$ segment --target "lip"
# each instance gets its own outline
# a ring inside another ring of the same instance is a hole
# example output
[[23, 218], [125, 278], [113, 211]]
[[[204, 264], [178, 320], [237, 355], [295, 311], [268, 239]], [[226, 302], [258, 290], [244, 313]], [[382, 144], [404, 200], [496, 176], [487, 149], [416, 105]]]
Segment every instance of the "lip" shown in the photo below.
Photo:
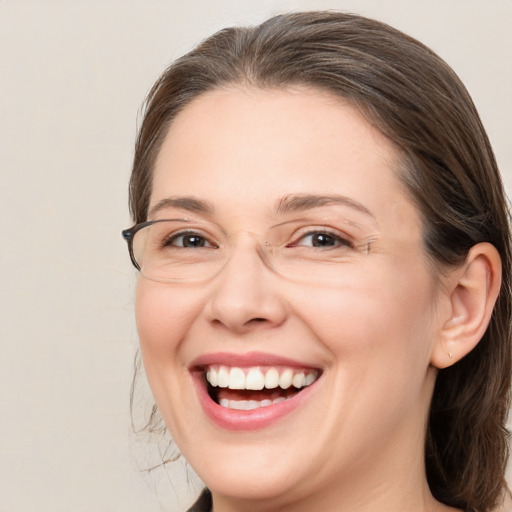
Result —
[[188, 367], [191, 369], [217, 364], [234, 367], [276, 366], [316, 370], [320, 370], [320, 368], [309, 363], [302, 362], [285, 357], [261, 352], [251, 352], [244, 354], [238, 354], [219, 352], [218, 353], [206, 354], [199, 357], [192, 362]]
[[219, 353], [203, 355], [193, 361], [189, 368], [201, 406], [209, 419], [222, 429], [233, 431], [242, 431], [261, 430], [277, 422], [303, 405], [309, 400], [315, 391], [318, 380], [287, 400], [249, 411], [229, 409], [218, 405], [209, 395], [205, 384], [203, 368], [210, 365], [219, 364], [229, 366], [245, 367], [264, 366], [282, 366], [294, 368], [320, 370], [314, 366], [284, 357], [258, 352], [252, 352], [245, 354]]

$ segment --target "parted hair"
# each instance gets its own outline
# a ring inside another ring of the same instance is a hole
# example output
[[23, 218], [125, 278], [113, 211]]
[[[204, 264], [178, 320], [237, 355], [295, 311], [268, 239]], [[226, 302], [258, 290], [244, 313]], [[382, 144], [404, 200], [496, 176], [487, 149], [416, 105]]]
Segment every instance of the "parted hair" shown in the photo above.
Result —
[[[505, 427], [510, 400], [511, 358], [511, 251], [508, 207], [500, 176], [490, 143], [468, 92], [451, 68], [431, 50], [416, 40], [383, 23], [356, 15], [330, 12], [303, 12], [276, 16], [255, 27], [237, 27], [221, 30], [175, 62], [163, 73], [148, 95], [136, 144], [130, 188], [130, 209], [135, 222], [147, 221], [154, 161], [169, 127], [176, 115], [195, 98], [208, 91], [233, 85], [267, 88], [305, 86], [327, 91], [351, 103], [398, 148], [400, 164], [396, 170], [421, 213], [425, 249], [435, 269], [440, 272], [463, 263], [470, 248], [479, 242], [490, 242], [500, 252], [503, 268], [502, 287], [487, 331], [475, 349], [451, 367], [439, 371], [433, 396], [426, 436], [425, 463], [429, 486], [435, 498], [450, 506], [478, 512], [492, 511], [506, 491], [505, 472], [508, 455], [508, 433]], [[147, 428], [156, 417], [153, 411]]]

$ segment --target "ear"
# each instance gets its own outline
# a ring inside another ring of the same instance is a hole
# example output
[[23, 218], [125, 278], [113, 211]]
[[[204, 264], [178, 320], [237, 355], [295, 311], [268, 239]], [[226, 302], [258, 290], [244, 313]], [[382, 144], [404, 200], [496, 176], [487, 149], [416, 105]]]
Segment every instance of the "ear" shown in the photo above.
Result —
[[494, 246], [488, 243], [480, 243], [471, 248], [463, 265], [451, 271], [447, 279], [449, 303], [448, 313], [443, 320], [440, 335], [433, 349], [430, 363], [437, 368], [445, 368], [457, 362], [470, 352], [478, 343], [487, 329], [500, 288], [502, 271], [501, 260], [498, 252]]

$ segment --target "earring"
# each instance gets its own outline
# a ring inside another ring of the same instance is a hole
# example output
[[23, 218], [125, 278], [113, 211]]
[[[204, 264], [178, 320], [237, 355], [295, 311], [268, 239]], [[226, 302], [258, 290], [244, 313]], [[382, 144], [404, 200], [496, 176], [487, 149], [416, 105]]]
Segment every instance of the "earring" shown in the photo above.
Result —
[[450, 351], [449, 353], [449, 358], [452, 359], [453, 357], [453, 355]]

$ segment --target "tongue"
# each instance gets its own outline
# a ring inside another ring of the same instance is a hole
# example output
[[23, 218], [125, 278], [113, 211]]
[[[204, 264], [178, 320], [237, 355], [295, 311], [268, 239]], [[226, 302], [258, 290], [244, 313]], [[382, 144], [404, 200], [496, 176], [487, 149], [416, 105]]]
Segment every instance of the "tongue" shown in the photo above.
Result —
[[259, 390], [258, 391], [248, 390], [233, 390], [226, 388], [218, 388], [217, 396], [217, 400], [223, 399], [234, 400], [254, 400], [258, 401], [269, 400], [273, 400], [280, 397], [289, 398], [299, 392], [293, 387], [286, 390], [280, 388]]

